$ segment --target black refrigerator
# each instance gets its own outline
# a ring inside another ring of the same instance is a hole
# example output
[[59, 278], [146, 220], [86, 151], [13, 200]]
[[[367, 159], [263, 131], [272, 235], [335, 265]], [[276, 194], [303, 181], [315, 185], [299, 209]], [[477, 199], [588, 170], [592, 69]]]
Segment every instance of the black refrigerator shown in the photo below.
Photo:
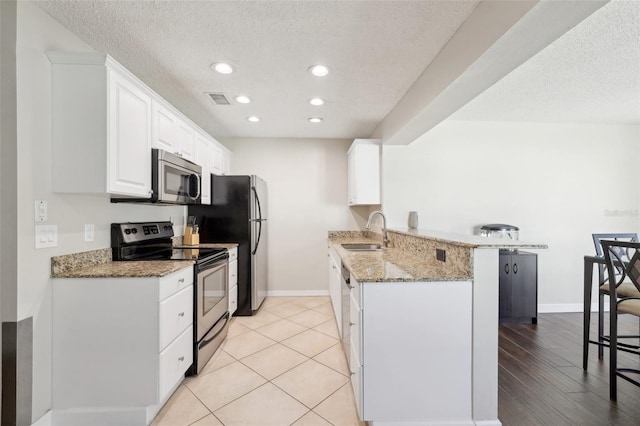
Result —
[[234, 316], [251, 316], [259, 309], [266, 296], [268, 288], [267, 245], [267, 210], [267, 183], [258, 176], [222, 176], [212, 175], [211, 186], [211, 205], [188, 205], [188, 216], [195, 216], [200, 228], [200, 243], [216, 243], [231, 242], [238, 243], [238, 305]]

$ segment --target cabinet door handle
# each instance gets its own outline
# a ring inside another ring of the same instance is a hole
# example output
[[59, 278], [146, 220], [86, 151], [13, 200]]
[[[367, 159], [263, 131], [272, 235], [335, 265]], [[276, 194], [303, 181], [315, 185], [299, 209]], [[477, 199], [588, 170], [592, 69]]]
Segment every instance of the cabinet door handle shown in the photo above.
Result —
[[183, 283], [185, 280], [186, 279], [182, 278], [178, 280], [179, 283]]
[[518, 269], [517, 264], [518, 263], [514, 263], [513, 268], [513, 273], [516, 274], [517, 274]]
[[356, 323], [352, 322], [350, 322], [349, 325], [352, 326], [356, 325]]
[[507, 263], [504, 268], [506, 274], [507, 273], [508, 275], [509, 271], [509, 264]]
[[184, 317], [185, 312], [184, 314], [184, 312], [181, 312], [177, 315], [180, 317]]
[[184, 361], [185, 357], [183, 356], [182, 356], [177, 359], [181, 362]]

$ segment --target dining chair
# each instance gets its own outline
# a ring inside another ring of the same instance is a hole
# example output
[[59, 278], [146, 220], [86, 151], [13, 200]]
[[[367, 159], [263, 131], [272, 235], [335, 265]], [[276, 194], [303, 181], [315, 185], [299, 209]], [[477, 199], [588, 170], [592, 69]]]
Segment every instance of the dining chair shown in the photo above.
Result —
[[[640, 317], [640, 243], [609, 240], [601, 240], [601, 243], [607, 269], [610, 293], [610, 324], [609, 341], [610, 361], [609, 372], [610, 388], [610, 400], [617, 400], [617, 378], [620, 377], [636, 386], [640, 386], [640, 368], [618, 367], [618, 351], [623, 351], [640, 356], [640, 345], [619, 341], [628, 338], [638, 339], [637, 335], [632, 336], [618, 334], [618, 313], [624, 313]], [[624, 296], [618, 292], [623, 282], [629, 282], [637, 290], [637, 296]]]
[[[610, 296], [609, 280], [606, 264], [598, 264], [598, 358], [602, 360], [604, 352], [604, 347], [607, 347], [608, 336], [604, 334], [604, 310], [605, 298]], [[633, 242], [639, 242], [638, 233], [597, 233], [592, 235], [597, 257], [604, 257], [601, 241], [606, 239], [607, 240]], [[617, 296], [640, 296], [640, 292], [628, 279], [619, 285], [616, 292]], [[588, 347], [584, 347], [585, 370], [588, 357]], [[582, 315], [590, 315], [586, 310], [592, 308], [585, 306], [585, 311]], [[588, 328], [585, 335], [589, 335]], [[616, 268], [615, 272], [620, 273]], [[587, 328], [589, 323], [587, 322]]]

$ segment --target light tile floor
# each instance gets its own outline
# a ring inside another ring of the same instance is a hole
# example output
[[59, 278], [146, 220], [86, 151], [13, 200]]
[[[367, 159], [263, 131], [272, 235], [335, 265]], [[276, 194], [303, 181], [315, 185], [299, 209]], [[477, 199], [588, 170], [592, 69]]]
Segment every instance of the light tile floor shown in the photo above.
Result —
[[155, 418], [151, 426], [212, 426], [216, 425], [261, 426], [311, 426], [334, 425], [339, 426], [362, 425], [357, 416], [347, 363], [340, 342], [332, 306], [329, 297], [273, 297], [265, 300], [256, 316], [232, 318], [227, 338], [200, 374], [186, 379]]

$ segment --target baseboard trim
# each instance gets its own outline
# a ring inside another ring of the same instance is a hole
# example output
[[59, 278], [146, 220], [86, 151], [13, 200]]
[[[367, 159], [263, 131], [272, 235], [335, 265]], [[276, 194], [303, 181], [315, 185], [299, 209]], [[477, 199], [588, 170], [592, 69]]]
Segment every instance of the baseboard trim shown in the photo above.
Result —
[[285, 290], [283, 291], [267, 291], [267, 297], [301, 297], [324, 296], [329, 296], [329, 290]]
[[[583, 313], [583, 303], [574, 303], [572, 304], [538, 304], [538, 313]], [[598, 306], [597, 302], [591, 304], [591, 312], [598, 312]], [[607, 312], [609, 311], [609, 304], [605, 303], [604, 307], [604, 311]]]

